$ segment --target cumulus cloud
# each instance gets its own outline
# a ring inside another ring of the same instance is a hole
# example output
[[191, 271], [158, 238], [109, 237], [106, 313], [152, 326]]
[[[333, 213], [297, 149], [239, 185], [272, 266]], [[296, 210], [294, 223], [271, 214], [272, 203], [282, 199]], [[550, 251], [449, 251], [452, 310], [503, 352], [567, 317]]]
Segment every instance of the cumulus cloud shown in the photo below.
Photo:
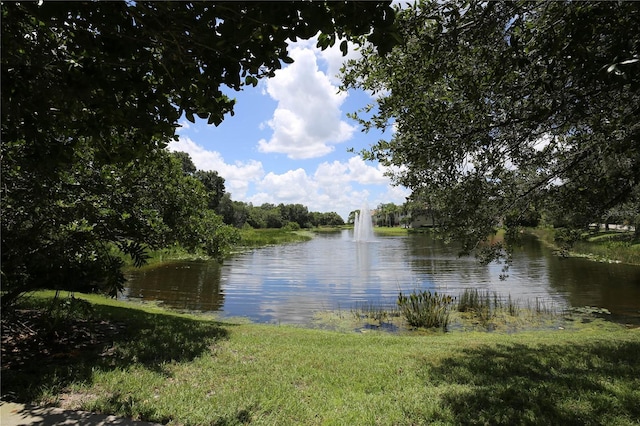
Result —
[[266, 175], [257, 185], [258, 190], [266, 191], [280, 202], [289, 203], [295, 203], [299, 200], [307, 198], [309, 194], [317, 193], [318, 189], [317, 183], [313, 182], [302, 168], [294, 170], [290, 170], [282, 174], [278, 174], [271, 172]]
[[350, 59], [358, 59], [362, 57], [358, 45], [350, 41], [347, 41], [348, 50], [347, 55], [343, 56], [340, 46], [342, 39], [338, 39], [334, 45], [323, 50], [317, 47], [318, 37], [316, 36], [307, 40], [299, 40], [289, 45], [291, 49], [302, 49], [312, 51], [319, 62], [325, 66], [326, 70], [325, 74], [331, 83], [337, 86], [341, 83], [338, 77], [340, 69], [345, 62]]
[[342, 176], [338, 175], [332, 178], [328, 176], [322, 182], [316, 178], [317, 174], [311, 175], [302, 169], [295, 169], [281, 174], [269, 173], [256, 185], [258, 192], [247, 200], [256, 205], [267, 203], [303, 204], [308, 207], [310, 211], [337, 212], [345, 217], [353, 208], [349, 209], [352, 203], [353, 189], [347, 180]]
[[[258, 205], [266, 203], [303, 204], [311, 211], [336, 212], [346, 219], [350, 212], [359, 208], [366, 202], [372, 207], [378, 204], [392, 202], [401, 205], [409, 194], [406, 188], [392, 186], [389, 179], [384, 175], [385, 167], [369, 164], [356, 155], [343, 162], [337, 161], [320, 163], [312, 174], [301, 168], [290, 170], [280, 174], [272, 172], [266, 173], [261, 162], [253, 160], [228, 164], [218, 151], [210, 151], [199, 145], [188, 137], [182, 136], [178, 141], [170, 143], [169, 150], [186, 152], [190, 155], [196, 167], [202, 170], [216, 170], [225, 180], [225, 187], [234, 200], [248, 202]], [[387, 189], [383, 192], [376, 190], [377, 195], [373, 199], [371, 189], [382, 186]]]
[[265, 153], [283, 153], [293, 159], [317, 158], [334, 151], [334, 145], [350, 139], [356, 128], [342, 120], [340, 107], [347, 97], [347, 93], [339, 93], [337, 86], [333, 85], [329, 77], [318, 69], [317, 50], [302, 44], [291, 49], [290, 55], [296, 62], [276, 72], [275, 76], [266, 82], [266, 91], [278, 104], [271, 119], [266, 124], [274, 131], [269, 141], [262, 139], [258, 142], [258, 149]]
[[249, 186], [251, 182], [257, 182], [263, 177], [265, 173], [261, 162], [254, 160], [248, 160], [244, 162], [237, 161], [233, 164], [227, 164], [222, 157], [219, 152], [207, 150], [187, 137], [180, 137], [178, 141], [171, 142], [167, 148], [171, 151], [180, 151], [188, 153], [192, 159], [196, 168], [207, 171], [212, 170], [217, 171], [219, 175], [225, 179], [225, 187], [227, 192], [231, 193], [234, 199], [241, 200], [246, 196]]
[[347, 44], [348, 48], [347, 55], [343, 56], [339, 48], [341, 42], [339, 39], [335, 45], [324, 50], [317, 49], [318, 55], [327, 65], [327, 75], [331, 82], [338, 86], [341, 82], [339, 78], [340, 70], [345, 62], [351, 59], [360, 59], [362, 56], [359, 51], [357, 45], [348, 41]]
[[[345, 162], [336, 161], [320, 163], [314, 173], [310, 174], [301, 168], [280, 174], [270, 172], [261, 180], [256, 185], [258, 192], [246, 200], [256, 205], [260, 205], [264, 203], [297, 203], [305, 205], [312, 211], [320, 211], [324, 212], [335, 211], [346, 219], [350, 211], [361, 208], [364, 203], [368, 203], [373, 206], [382, 203], [393, 202], [397, 204], [403, 204], [410, 192], [405, 188], [392, 186], [389, 179], [384, 176], [384, 169], [380, 166], [367, 165], [360, 157], [353, 157]], [[383, 185], [387, 190], [370, 200], [371, 193], [366, 187], [366, 185], [377, 186]]]

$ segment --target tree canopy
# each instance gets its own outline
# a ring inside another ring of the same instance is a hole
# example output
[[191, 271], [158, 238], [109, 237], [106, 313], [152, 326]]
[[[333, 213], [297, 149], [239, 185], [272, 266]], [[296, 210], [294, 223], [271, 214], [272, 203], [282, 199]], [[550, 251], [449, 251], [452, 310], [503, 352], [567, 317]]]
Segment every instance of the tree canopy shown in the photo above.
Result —
[[394, 13], [387, 2], [279, 2], [268, 4], [257, 2], [113, 2], [2, 2], [2, 142], [26, 141], [34, 156], [47, 163], [63, 161], [81, 138], [92, 138], [94, 145], [102, 148], [100, 154], [112, 159], [135, 156], [174, 137], [178, 119], [184, 114], [191, 121], [197, 116], [214, 124], [220, 124], [226, 114], [232, 113], [234, 101], [222, 93], [222, 85], [239, 91], [244, 85], [256, 85], [259, 78], [272, 76], [282, 63], [292, 62], [287, 53], [287, 41], [310, 38], [321, 32], [318, 43], [322, 48], [332, 45], [338, 37], [350, 38], [365, 35], [384, 52], [392, 45]]
[[396, 21], [404, 42], [383, 57], [375, 55], [372, 47], [363, 49], [361, 59], [350, 62], [343, 72], [343, 88], [361, 88], [375, 93], [374, 103], [353, 114], [367, 129], [393, 126], [394, 132], [390, 140], [381, 140], [363, 155], [394, 167], [394, 181], [413, 189], [413, 197], [437, 212], [443, 233], [463, 242], [464, 251], [472, 251], [508, 217], [512, 225], [531, 218], [532, 209], [556, 225], [579, 227], [598, 221], [611, 210], [624, 204], [633, 211], [631, 217], [640, 218], [640, 32], [640, 7], [634, 2], [517, 1], [511, 2], [447, 1], [443, 2], [420, 2], [399, 12]]
[[224, 181], [214, 172], [197, 171], [188, 157], [171, 155], [163, 149], [173, 137], [182, 115], [193, 122], [196, 116], [216, 125], [233, 112], [234, 100], [223, 93], [223, 86], [236, 90], [253, 85], [290, 61], [287, 41], [318, 36], [318, 45], [324, 49], [343, 37], [340, 47], [346, 54], [347, 40], [363, 36], [385, 53], [397, 40], [390, 2], [147, 2], [125, 1], [97, 2], [1, 2], [2, 272], [3, 304], [27, 289], [46, 288], [101, 290], [114, 294], [122, 286], [121, 261], [111, 250], [116, 246], [142, 264], [145, 247], [177, 242], [220, 258], [234, 235], [214, 210], [224, 201]]

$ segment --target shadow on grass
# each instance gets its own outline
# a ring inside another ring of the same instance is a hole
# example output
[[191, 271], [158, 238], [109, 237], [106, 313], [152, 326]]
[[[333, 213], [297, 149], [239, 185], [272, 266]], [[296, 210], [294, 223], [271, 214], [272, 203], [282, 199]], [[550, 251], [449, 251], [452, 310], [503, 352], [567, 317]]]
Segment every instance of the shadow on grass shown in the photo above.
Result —
[[0, 402], [0, 409], [5, 411], [1, 417], [3, 426], [5, 421], [10, 425], [52, 426], [63, 425], [102, 426], [108, 425], [113, 426], [154, 426], [150, 423], [141, 421], [134, 421], [130, 419], [118, 417], [112, 415], [98, 414], [82, 411], [63, 410], [58, 408], [49, 407], [21, 406], [23, 405]]
[[151, 313], [136, 309], [96, 305], [91, 320], [66, 320], [53, 328], [46, 325], [47, 317], [33, 319], [39, 312], [34, 310], [27, 313], [30, 320], [25, 326], [33, 335], [13, 337], [18, 343], [8, 341], [3, 322], [2, 381], [2, 399], [23, 402], [31, 402], [47, 395], [57, 396], [67, 385], [81, 382], [90, 383], [93, 370], [124, 369], [134, 364], [167, 375], [163, 365], [170, 362], [187, 362], [211, 350], [216, 341], [227, 338], [229, 332], [215, 321], [201, 321], [173, 315]]
[[535, 347], [518, 344], [476, 348], [464, 351], [462, 355], [446, 359], [437, 366], [427, 363], [421, 367], [427, 386], [442, 386], [449, 388], [442, 399], [444, 404], [452, 414], [455, 424], [538, 424], [545, 425], [554, 424], [571, 425], [640, 424], [640, 364], [637, 359], [640, 352], [640, 341], [601, 341], [585, 344], [567, 345], [548, 345]]

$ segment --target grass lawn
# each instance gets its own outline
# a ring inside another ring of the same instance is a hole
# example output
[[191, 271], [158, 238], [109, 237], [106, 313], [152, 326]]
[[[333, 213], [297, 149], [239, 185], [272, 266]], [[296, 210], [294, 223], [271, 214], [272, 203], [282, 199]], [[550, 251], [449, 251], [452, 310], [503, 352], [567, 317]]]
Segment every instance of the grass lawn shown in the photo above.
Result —
[[313, 233], [307, 230], [290, 231], [285, 229], [276, 229], [271, 228], [267, 229], [242, 229], [240, 234], [241, 234], [240, 248], [253, 248], [279, 244], [308, 241], [313, 238]]
[[[76, 301], [62, 309], [54, 309], [48, 320], [58, 321], [56, 333], [46, 326], [49, 322], [38, 323], [33, 307], [42, 306], [45, 293], [38, 293], [11, 324], [3, 314], [2, 397], [44, 404], [48, 403], [175, 425], [229, 425], [240, 424], [273, 425], [394, 425], [449, 424], [632, 425], [640, 422], [640, 330], [596, 320], [561, 329], [516, 333], [457, 332], [398, 335], [376, 332], [362, 334], [306, 329], [299, 327], [219, 322], [208, 316], [192, 316], [166, 311], [152, 305], [120, 302], [94, 296], [76, 295], [92, 305]], [[65, 316], [68, 309], [75, 310], [77, 321]]]
[[408, 234], [409, 230], [404, 227], [385, 227], [375, 226], [373, 229], [375, 235], [384, 236], [404, 236]]

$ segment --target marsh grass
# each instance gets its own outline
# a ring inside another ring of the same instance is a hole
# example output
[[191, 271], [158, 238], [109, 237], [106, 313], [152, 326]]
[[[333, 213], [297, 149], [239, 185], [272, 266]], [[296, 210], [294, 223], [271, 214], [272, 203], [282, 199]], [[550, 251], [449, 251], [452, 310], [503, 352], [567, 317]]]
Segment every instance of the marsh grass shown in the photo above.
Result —
[[154, 250], [149, 250], [146, 252], [147, 256], [146, 263], [139, 268], [135, 266], [132, 260], [129, 256], [125, 255], [118, 249], [114, 247], [112, 248], [113, 254], [120, 256], [125, 264], [124, 270], [135, 270], [155, 267], [159, 264], [170, 261], [181, 260], [197, 261], [202, 260], [211, 260], [212, 258], [202, 252], [195, 253], [184, 248], [178, 244], [174, 244], [174, 245], [160, 249]]
[[606, 261], [612, 261], [630, 264], [640, 265], [640, 242], [634, 241], [629, 236], [622, 238], [624, 236], [614, 236], [614, 238], [610, 237], [603, 239], [590, 239], [578, 242], [574, 245], [573, 250], [577, 253], [587, 255], [595, 260]]
[[338, 226], [322, 226], [311, 228], [310, 231], [314, 233], [337, 233], [341, 232], [346, 229], [351, 229], [352, 227], [353, 226], [345, 225], [342, 225]]
[[506, 307], [509, 315], [514, 317], [519, 315], [521, 311], [521, 310], [517, 302], [518, 301], [513, 300], [510, 294], [508, 296]]
[[[254, 229], [250, 227], [240, 229], [240, 240], [238, 244], [232, 248], [232, 252], [237, 252], [250, 249], [272, 245], [301, 242], [310, 241], [313, 237], [315, 232], [331, 232], [341, 230], [337, 228], [331, 228], [326, 230], [316, 229], [312, 231], [302, 230], [294, 230], [282, 228], [278, 229]], [[154, 267], [161, 263], [170, 261], [181, 260], [211, 260], [211, 257], [202, 252], [194, 252], [186, 249], [178, 244], [160, 249], [147, 251], [147, 263], [141, 268], [147, 268]], [[116, 246], [112, 247], [113, 254], [120, 256], [125, 263], [125, 268], [128, 270], [139, 269], [134, 267], [131, 257], [124, 255]]]
[[344, 332], [355, 331], [376, 326], [381, 330], [401, 333], [413, 331], [417, 329], [438, 329], [446, 331], [456, 330], [520, 332], [529, 330], [552, 329], [580, 319], [584, 316], [594, 316], [607, 317], [601, 313], [606, 310], [591, 307], [580, 309], [570, 309], [556, 305], [553, 301], [540, 298], [529, 300], [514, 299], [510, 294], [505, 297], [496, 292], [482, 291], [467, 289], [457, 297], [435, 294], [428, 295], [428, 291], [413, 290], [413, 296], [401, 294], [397, 300], [397, 306], [393, 307], [390, 303], [367, 301], [358, 302], [345, 314], [340, 310], [315, 312], [313, 327]]
[[446, 331], [449, 322], [451, 306], [455, 299], [448, 295], [427, 291], [415, 291], [408, 295], [399, 294], [397, 302], [399, 309], [407, 323], [412, 327], [433, 328], [440, 328]]
[[556, 308], [553, 303], [537, 297], [532, 301], [527, 301], [526, 311], [533, 315], [556, 315], [560, 313]]
[[386, 303], [377, 303], [369, 301], [355, 303], [351, 311], [351, 313], [356, 320], [372, 320], [376, 322], [380, 325], [400, 316], [400, 313], [397, 308]]
[[[518, 317], [523, 313], [523, 309], [520, 305], [519, 301], [513, 299], [510, 294], [505, 298], [496, 292], [484, 291], [478, 291], [478, 289], [465, 289], [463, 293], [457, 298], [458, 302], [457, 311], [463, 313], [469, 313], [468, 317], [477, 319], [479, 323], [486, 327], [495, 327], [498, 320], [501, 322], [509, 322], [505, 315], [512, 317]], [[545, 314], [551, 315], [556, 313], [545, 307], [544, 301], [536, 299], [536, 302], [532, 306], [527, 305], [524, 309], [528, 312], [533, 312], [538, 316]]]

